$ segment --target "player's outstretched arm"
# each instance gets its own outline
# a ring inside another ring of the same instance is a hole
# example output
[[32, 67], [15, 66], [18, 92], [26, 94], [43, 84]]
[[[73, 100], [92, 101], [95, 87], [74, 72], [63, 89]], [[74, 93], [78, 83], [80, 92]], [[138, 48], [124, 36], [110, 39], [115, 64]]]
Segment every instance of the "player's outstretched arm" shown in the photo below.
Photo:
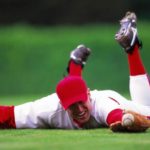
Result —
[[70, 59], [68, 64], [67, 71], [69, 75], [77, 75], [81, 76], [82, 70], [82, 69], [86, 63], [86, 62], [88, 58], [91, 53], [91, 52], [90, 48], [88, 48], [84, 45], [78, 45], [75, 49], [71, 51], [70, 55]]
[[135, 112], [129, 110], [125, 110], [123, 113], [122, 119], [121, 121], [117, 121], [113, 123], [110, 125], [110, 129], [115, 132], [142, 132], [146, 131], [149, 127], [150, 129], [150, 122], [149, 118], [145, 116]]

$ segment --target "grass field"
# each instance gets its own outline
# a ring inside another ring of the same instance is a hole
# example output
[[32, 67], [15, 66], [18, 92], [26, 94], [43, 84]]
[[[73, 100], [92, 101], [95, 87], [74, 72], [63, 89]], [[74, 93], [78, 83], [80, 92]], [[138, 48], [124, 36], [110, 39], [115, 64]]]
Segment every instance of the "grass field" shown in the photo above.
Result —
[[[14, 130], [16, 129], [6, 130], [0, 130], [0, 150], [43, 150], [47, 149], [58, 150], [65, 150], [69, 149], [74, 150], [101, 150], [99, 149], [108, 150], [141, 150], [145, 150], [149, 149], [150, 145], [150, 130], [144, 133], [114, 133], [110, 130], [106, 128], [101, 128], [103, 129], [83, 130], [55, 130], [49, 129], [51, 130], [45, 129], [22, 129]], [[20, 104], [24, 102], [33, 100], [34, 99], [40, 98], [40, 96], [6, 96], [4, 97], [0, 97], [0, 100], [1, 104], [5, 105]]]
[[39, 130], [28, 129], [24, 130], [1, 130], [0, 133], [0, 149], [3, 150], [45, 150], [49, 149], [56, 150], [65, 150], [69, 149], [74, 150], [101, 150], [99, 149], [108, 150], [140, 150], [148, 150], [150, 146], [150, 131], [149, 131], [145, 133], [136, 134], [118, 133], [113, 133], [108, 129], [83, 130]]

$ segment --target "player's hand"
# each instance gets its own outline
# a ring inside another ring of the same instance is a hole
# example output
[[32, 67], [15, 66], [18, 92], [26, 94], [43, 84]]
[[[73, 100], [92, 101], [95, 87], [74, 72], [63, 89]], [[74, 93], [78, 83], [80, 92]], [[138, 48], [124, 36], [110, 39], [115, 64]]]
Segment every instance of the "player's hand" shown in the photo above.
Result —
[[110, 125], [110, 129], [114, 132], [123, 132], [127, 130], [122, 126], [121, 121], [116, 121], [118, 122], [113, 123]]
[[[145, 116], [140, 114], [133, 111], [127, 110], [124, 111], [124, 117], [122, 119], [122, 125], [128, 129], [129, 131], [140, 132], [146, 131], [150, 126], [150, 120]], [[131, 124], [130, 122], [129, 125], [125, 123], [125, 119], [129, 119], [127, 118], [129, 115], [132, 116], [133, 116], [131, 120]], [[125, 115], [127, 116], [126, 118]]]
[[110, 129], [115, 132], [143, 132], [147, 130], [150, 126], [150, 121], [147, 117], [132, 111], [126, 110], [125, 109], [122, 119], [122, 121], [118, 121], [114, 123], [113, 122], [110, 126]]
[[78, 45], [80, 46], [76, 46], [78, 47], [72, 51], [70, 55], [70, 57], [75, 63], [83, 65], [85, 64], [91, 52], [91, 50], [83, 45]]

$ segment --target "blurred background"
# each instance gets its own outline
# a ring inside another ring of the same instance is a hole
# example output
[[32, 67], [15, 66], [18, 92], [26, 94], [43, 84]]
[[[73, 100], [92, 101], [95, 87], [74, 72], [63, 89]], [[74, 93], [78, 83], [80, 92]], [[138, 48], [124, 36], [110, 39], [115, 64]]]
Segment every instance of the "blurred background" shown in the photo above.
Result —
[[64, 74], [66, 74], [66, 68], [69, 58], [70, 51], [80, 44], [84, 44], [92, 49], [92, 54], [84, 70], [83, 75], [91, 89], [112, 89], [124, 94], [128, 94], [128, 83], [129, 75], [126, 55], [114, 39], [114, 35], [119, 28], [119, 21], [124, 15], [126, 11], [135, 11], [138, 17], [138, 27], [139, 35], [143, 42], [143, 49], [141, 53], [144, 63], [148, 71], [150, 71], [150, 64], [149, 60], [150, 48], [150, 41], [149, 43], [150, 35], [150, 0], [112, 0], [114, 1], [106, 0], [104, 1], [96, 0], [21, 0], [0, 0], [0, 96], [13, 95], [37, 95], [44, 96], [49, 94], [55, 92], [55, 87], [58, 81], [63, 78]]

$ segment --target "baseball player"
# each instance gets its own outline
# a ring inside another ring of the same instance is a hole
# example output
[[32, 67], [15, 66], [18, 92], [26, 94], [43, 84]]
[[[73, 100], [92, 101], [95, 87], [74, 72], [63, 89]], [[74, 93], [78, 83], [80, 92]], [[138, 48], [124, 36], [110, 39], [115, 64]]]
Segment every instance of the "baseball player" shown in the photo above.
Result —
[[127, 12], [124, 18], [120, 22], [121, 26], [120, 29], [114, 37], [123, 48], [127, 54], [129, 64], [130, 76], [130, 92], [132, 100], [128, 100], [115, 91], [109, 90], [104, 90], [100, 91], [96, 90], [90, 91], [82, 77], [82, 71], [87, 59], [90, 54], [91, 50], [83, 45], [79, 45], [76, 49], [71, 52], [67, 70], [69, 74], [59, 82], [56, 87], [56, 92], [48, 96], [32, 102], [28, 102], [24, 104], [16, 106], [0, 106], [0, 128], [12, 128], [16, 129], [25, 128], [43, 128], [74, 129], [85, 129], [105, 127], [110, 127], [111, 130], [115, 132], [120, 131], [139, 132], [144, 131], [150, 127], [150, 85], [148, 76], [140, 57], [139, 50], [141, 43], [138, 37], [136, 25], [136, 15], [131, 12]]

